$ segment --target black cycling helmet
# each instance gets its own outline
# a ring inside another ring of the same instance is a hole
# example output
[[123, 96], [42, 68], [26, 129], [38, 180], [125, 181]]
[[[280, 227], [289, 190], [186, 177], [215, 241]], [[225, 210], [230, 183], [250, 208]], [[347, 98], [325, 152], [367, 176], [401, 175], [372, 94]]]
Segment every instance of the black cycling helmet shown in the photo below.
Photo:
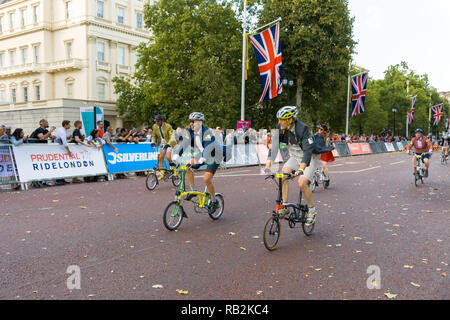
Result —
[[419, 132], [423, 134], [424, 134], [424, 131], [422, 129], [418, 128], [419, 129], [416, 129], [415, 133], [419, 133]]
[[320, 127], [321, 128], [326, 132], [330, 131], [328, 129], [328, 128], [327, 124], [321, 124]]

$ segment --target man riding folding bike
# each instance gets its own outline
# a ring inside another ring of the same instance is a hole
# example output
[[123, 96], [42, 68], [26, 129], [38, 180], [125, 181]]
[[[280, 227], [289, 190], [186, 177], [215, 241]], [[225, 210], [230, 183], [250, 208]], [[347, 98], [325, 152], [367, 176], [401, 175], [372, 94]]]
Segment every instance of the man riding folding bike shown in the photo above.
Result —
[[[175, 161], [186, 151], [192, 150], [192, 157], [189, 163], [197, 170], [200, 165], [207, 164], [206, 171], [204, 175], [203, 180], [211, 197], [210, 215], [216, 211], [218, 203], [214, 186], [212, 182], [214, 175], [220, 165], [221, 159], [218, 160], [215, 153], [216, 147], [221, 147], [219, 143], [210, 129], [204, 125], [204, 115], [199, 112], [194, 112], [189, 115], [190, 126], [187, 130], [182, 142], [171, 158]], [[190, 187], [191, 191], [197, 191], [194, 182], [194, 175], [192, 169], [189, 169], [186, 173], [187, 180]], [[193, 153], [196, 148], [201, 154], [201, 158], [197, 161], [194, 157]], [[186, 198], [187, 201], [191, 200], [190, 198]]]
[[[280, 109], [277, 114], [277, 119], [280, 121], [276, 128], [277, 129], [272, 139], [272, 147], [269, 151], [268, 159], [265, 170], [266, 175], [270, 175], [272, 163], [276, 158], [281, 144], [286, 145], [290, 154], [290, 158], [283, 167], [283, 173], [295, 176], [302, 175], [297, 182], [308, 203], [309, 210], [306, 216], [307, 220], [305, 225], [310, 226], [314, 224], [316, 219], [317, 211], [314, 205], [312, 192], [309, 186], [313, 180], [314, 172], [319, 164], [320, 154], [313, 154], [314, 146], [314, 138], [306, 124], [297, 119], [298, 112], [296, 106], [288, 106]], [[283, 203], [288, 203], [289, 185], [288, 179], [283, 179], [282, 196]], [[289, 212], [289, 209], [283, 207], [278, 211], [282, 219]]]
[[[172, 163], [172, 157], [173, 149], [177, 144], [177, 143], [174, 137], [174, 131], [171, 125], [165, 122], [162, 115], [158, 115], [154, 118], [156, 123], [153, 126], [152, 131], [153, 131], [151, 143], [153, 149], [157, 146], [163, 147], [159, 151], [160, 153], [158, 159], [159, 168], [164, 168], [164, 160], [166, 156], [169, 162], [170, 166], [174, 166], [174, 163]], [[165, 171], [161, 171], [161, 175], [158, 177], [158, 181], [164, 178]]]
[[415, 150], [414, 152], [415, 154], [413, 158], [413, 162], [414, 172], [416, 171], [417, 160], [417, 156], [421, 156], [421, 158], [426, 168], [424, 177], [427, 178], [429, 174], [430, 158], [433, 152], [433, 146], [431, 142], [427, 138], [424, 134], [423, 130], [419, 128], [415, 132], [415, 136], [412, 140], [410, 145], [407, 146], [407, 150], [411, 155], [411, 149], [414, 145]]

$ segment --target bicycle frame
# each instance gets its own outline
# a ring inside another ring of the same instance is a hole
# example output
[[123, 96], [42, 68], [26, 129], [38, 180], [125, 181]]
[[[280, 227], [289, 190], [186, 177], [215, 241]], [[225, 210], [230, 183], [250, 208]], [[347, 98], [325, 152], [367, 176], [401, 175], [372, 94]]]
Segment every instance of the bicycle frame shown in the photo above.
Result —
[[184, 198], [185, 198], [189, 195], [198, 197], [198, 206], [199, 208], [203, 208], [205, 207], [207, 198], [206, 187], [204, 192], [190, 191], [185, 191], [185, 177], [187, 169], [187, 166], [181, 166], [180, 169], [182, 174], [181, 175], [182, 180], [180, 185], [180, 189], [176, 192], [177, 201], [182, 202]]

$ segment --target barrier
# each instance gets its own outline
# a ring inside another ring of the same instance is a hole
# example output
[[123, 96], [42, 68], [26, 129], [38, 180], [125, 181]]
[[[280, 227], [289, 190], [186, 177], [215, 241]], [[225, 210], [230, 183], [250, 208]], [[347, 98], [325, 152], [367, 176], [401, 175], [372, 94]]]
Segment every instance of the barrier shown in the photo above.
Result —
[[347, 143], [339, 142], [334, 142], [333, 144], [337, 151], [340, 157], [344, 157], [351, 156], [351, 154]]
[[[267, 149], [266, 145], [260, 144], [256, 145], [255, 146], [256, 151], [260, 164], [265, 164], [267, 163], [268, 153], [269, 150]], [[282, 156], [281, 156], [280, 152], [279, 152], [276, 159], [275, 160], [276, 163], [283, 162]]]
[[[232, 156], [229, 161], [225, 163], [225, 167], [228, 168], [244, 166], [252, 166], [260, 164], [256, 147], [258, 145], [252, 144], [238, 144], [231, 147], [232, 151]], [[267, 149], [265, 145], [259, 145], [263, 147]], [[267, 155], [266, 158], [267, 160]]]
[[404, 149], [404, 147], [402, 143], [400, 142], [398, 142], [396, 143], [399, 151], [403, 151]]
[[107, 171], [102, 150], [100, 150], [79, 145], [68, 145], [74, 156], [70, 159], [64, 147], [56, 144], [46, 144], [13, 146], [14, 153], [20, 182], [40, 181], [45, 180], [93, 176], [106, 175]]
[[6, 184], [17, 183], [18, 181], [14, 163], [11, 145], [0, 144], [0, 184]]
[[371, 149], [372, 153], [377, 154], [377, 153], [381, 153], [383, 151], [381, 150], [380, 149], [377, 143], [373, 142], [371, 143], [369, 143], [369, 145]]
[[384, 142], [386, 143], [384, 143], [388, 152], [394, 152], [396, 151], [392, 143]]
[[118, 149], [118, 153], [115, 152], [113, 148], [107, 145], [102, 146], [108, 171], [109, 174], [144, 171], [153, 169], [157, 164], [158, 156], [157, 149], [152, 148], [150, 143], [133, 144], [116, 143], [118, 144], [112, 144]]
[[377, 142], [378, 147], [380, 151], [380, 153], [384, 153], [388, 152], [387, 148], [384, 142]]

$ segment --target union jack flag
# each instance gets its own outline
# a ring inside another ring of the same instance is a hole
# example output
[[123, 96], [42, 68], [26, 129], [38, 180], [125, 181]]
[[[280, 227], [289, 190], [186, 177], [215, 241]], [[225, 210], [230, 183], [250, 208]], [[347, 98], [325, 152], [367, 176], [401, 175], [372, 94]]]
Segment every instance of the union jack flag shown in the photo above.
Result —
[[266, 101], [277, 97], [277, 96], [282, 94], [282, 84], [281, 75], [282, 57], [280, 35], [280, 23], [278, 23], [260, 33], [249, 36], [252, 43], [257, 60], [259, 68], [263, 91], [259, 102]]
[[438, 126], [439, 123], [443, 115], [444, 115], [443, 110], [443, 104], [438, 104], [440, 105], [433, 106], [432, 109], [432, 115], [434, 119], [433, 127], [434, 126]]
[[365, 112], [365, 102], [367, 82], [368, 77], [368, 73], [364, 73], [359, 75], [354, 76], [351, 80], [352, 88], [352, 116], [357, 116], [357, 115]]
[[414, 120], [414, 116], [416, 100], [416, 96], [415, 96], [413, 97], [412, 98], [412, 103], [410, 112], [408, 114], [408, 124], [411, 124]]

